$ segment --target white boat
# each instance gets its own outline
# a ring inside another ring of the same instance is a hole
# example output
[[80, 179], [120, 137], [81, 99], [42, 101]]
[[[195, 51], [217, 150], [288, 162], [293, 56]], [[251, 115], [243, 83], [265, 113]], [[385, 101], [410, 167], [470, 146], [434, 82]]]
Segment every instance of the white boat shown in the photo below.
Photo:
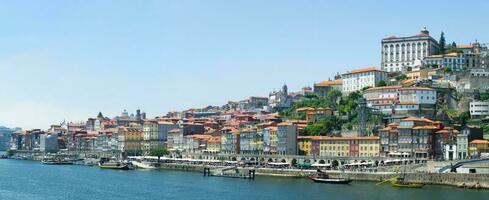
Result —
[[132, 164], [137, 168], [146, 169], [155, 169], [157, 168], [154, 163], [147, 162], [133, 161], [132, 160]]

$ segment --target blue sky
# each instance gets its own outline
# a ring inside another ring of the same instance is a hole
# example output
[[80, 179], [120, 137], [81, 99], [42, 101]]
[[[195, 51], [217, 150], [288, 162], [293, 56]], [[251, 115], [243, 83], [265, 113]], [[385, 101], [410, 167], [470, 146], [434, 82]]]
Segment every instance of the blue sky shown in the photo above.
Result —
[[389, 1], [283, 1], [246, 1], [189, 1], [185, 0], [171, 1], [83, 1], [34, 1], [1, 1], [0, 9], [0, 125], [47, 128], [51, 124], [66, 120], [77, 121], [95, 115], [100, 111], [113, 117], [124, 109], [132, 111], [139, 107], [151, 116], [162, 115], [169, 111], [209, 105], [221, 105], [230, 100], [240, 100], [252, 95], [265, 96], [275, 88], [279, 89], [285, 81], [293, 91], [326, 79], [338, 72], [365, 66], [378, 66], [380, 61], [380, 39], [390, 35], [413, 35], [426, 25], [437, 40], [443, 30], [448, 42], [467, 43], [476, 40], [489, 42], [489, 30], [487, 23], [488, 1], [446, 1], [440, 2], [412, 1], [408, 3]]

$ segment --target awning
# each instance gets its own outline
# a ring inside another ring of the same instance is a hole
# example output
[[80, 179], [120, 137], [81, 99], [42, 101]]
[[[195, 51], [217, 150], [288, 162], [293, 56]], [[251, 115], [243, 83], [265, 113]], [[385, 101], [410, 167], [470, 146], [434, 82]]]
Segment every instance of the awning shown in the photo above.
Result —
[[332, 165], [330, 164], [319, 164], [316, 163], [311, 165], [313, 167], [329, 167]]
[[287, 166], [291, 164], [286, 163], [268, 163], [268, 165], [284, 166]]

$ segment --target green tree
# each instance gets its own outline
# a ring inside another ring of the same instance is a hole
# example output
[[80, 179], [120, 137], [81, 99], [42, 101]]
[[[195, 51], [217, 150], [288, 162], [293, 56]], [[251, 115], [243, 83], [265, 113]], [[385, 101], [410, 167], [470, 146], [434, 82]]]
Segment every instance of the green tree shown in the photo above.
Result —
[[489, 125], [482, 125], [481, 127], [483, 131], [484, 136], [485, 135], [488, 135], [489, 133]]
[[333, 131], [342, 129], [341, 128], [341, 124], [342, 124], [339, 119], [335, 116], [326, 116], [318, 121], [317, 123], [310, 124], [306, 126], [306, 127], [302, 132], [301, 134], [306, 135], [313, 135], [318, 136], [316, 135], [325, 136], [329, 136], [333, 135]]
[[342, 96], [342, 94], [340, 90], [336, 89], [333, 89], [329, 90], [326, 96], [326, 98], [330, 100], [330, 107], [334, 110], [336, 110], [337, 106], [338, 99]]
[[444, 32], [442, 32], [440, 37], [439, 44], [440, 50], [440, 54], [442, 54], [442, 55], [446, 53], [445, 48], [446, 43], [444, 35]]
[[310, 99], [317, 99], [318, 98], [317, 94], [313, 93], [306, 93], [304, 96], [305, 98]]
[[166, 150], [168, 149], [162, 148], [154, 148], [156, 149], [152, 149], [150, 152], [150, 156], [157, 156], [158, 158], [158, 163], [160, 163], [160, 159], [161, 157], [169, 154], [170, 153]]
[[360, 98], [362, 98], [362, 94], [361, 93], [357, 91], [358, 92], [353, 92], [349, 94], [346, 98], [341, 100], [340, 103], [340, 110], [339, 108], [340, 113], [345, 114], [347, 115], [349, 120], [351, 120], [352, 117], [354, 117], [354, 113], [356, 113], [357, 103]]
[[407, 76], [404, 74], [402, 74], [396, 77], [397, 82], [398, 81], [401, 81], [407, 79]]
[[452, 69], [449, 67], [445, 67], [444, 70], [447, 74], [448, 73], [452, 72]]
[[385, 86], [387, 85], [385, 81], [384, 80], [380, 80], [377, 85], [380, 87]]

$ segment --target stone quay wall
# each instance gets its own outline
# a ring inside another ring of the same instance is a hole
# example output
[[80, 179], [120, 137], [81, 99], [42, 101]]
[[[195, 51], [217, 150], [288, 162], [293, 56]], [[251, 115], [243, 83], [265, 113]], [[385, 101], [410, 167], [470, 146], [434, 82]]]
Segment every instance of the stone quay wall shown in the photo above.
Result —
[[[445, 185], [458, 186], [462, 184], [470, 186], [479, 183], [482, 188], [489, 188], [489, 174], [472, 174], [450, 173], [405, 173], [405, 175], [399, 173], [387, 172], [356, 172], [326, 171], [332, 177], [348, 178], [353, 180], [362, 181], [369, 181], [378, 182], [397, 176], [404, 176], [407, 181], [418, 183], [441, 185]], [[256, 168], [256, 176], [266, 176], [289, 177], [295, 177], [297, 178], [311, 176], [316, 174], [316, 170], [281, 169]], [[223, 167], [198, 165], [176, 164], [162, 164], [160, 168], [165, 169], [187, 171], [203, 172], [204, 168], [207, 167], [213, 169], [218, 169]], [[244, 174], [248, 170], [254, 168], [239, 168]]]

